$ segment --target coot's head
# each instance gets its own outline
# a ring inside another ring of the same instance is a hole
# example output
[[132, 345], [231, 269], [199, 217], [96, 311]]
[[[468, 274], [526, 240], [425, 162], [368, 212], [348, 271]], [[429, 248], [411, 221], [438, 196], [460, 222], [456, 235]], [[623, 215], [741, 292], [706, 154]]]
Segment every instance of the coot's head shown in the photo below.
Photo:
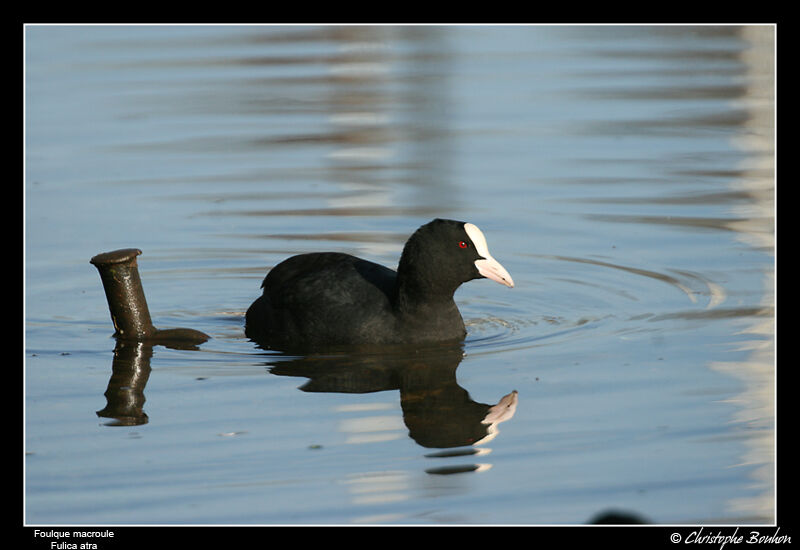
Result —
[[399, 283], [409, 285], [418, 294], [438, 294], [452, 296], [460, 284], [473, 279], [485, 277], [509, 287], [514, 287], [513, 280], [504, 267], [490, 255], [485, 237], [478, 227], [472, 224], [454, 220], [436, 219], [419, 228], [409, 239], [404, 248], [398, 268]]

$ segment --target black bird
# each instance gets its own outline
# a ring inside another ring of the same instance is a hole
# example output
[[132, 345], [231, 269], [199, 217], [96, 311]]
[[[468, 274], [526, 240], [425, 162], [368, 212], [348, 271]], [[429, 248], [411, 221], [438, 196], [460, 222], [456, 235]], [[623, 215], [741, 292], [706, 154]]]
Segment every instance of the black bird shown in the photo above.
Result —
[[279, 350], [320, 351], [327, 349], [390, 344], [421, 344], [463, 340], [467, 332], [453, 296], [459, 286], [469, 280], [485, 277], [510, 287], [515, 284], [505, 268], [490, 255], [484, 235], [474, 224], [451, 220], [436, 219], [419, 228], [406, 242], [396, 271], [380, 265], [348, 254], [332, 252], [302, 254], [288, 258], [269, 271], [262, 284], [263, 293], [249, 308], [246, 315], [246, 335], [261, 346]]

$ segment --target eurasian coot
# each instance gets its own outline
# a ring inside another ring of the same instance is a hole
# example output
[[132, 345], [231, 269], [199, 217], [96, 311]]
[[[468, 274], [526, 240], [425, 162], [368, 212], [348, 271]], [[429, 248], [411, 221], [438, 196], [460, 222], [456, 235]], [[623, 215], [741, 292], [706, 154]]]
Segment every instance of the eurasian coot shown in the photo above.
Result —
[[454, 220], [436, 219], [419, 228], [406, 242], [396, 271], [372, 262], [346, 254], [333, 252], [300, 254], [287, 259], [271, 269], [262, 283], [263, 293], [249, 308], [246, 315], [246, 335], [260, 345], [275, 349], [308, 351], [353, 346], [383, 344], [416, 344], [463, 340], [466, 334], [465, 326], [453, 297], [461, 283], [484, 276], [512, 288], [513, 280], [503, 266], [490, 256], [484, 235], [475, 225]]

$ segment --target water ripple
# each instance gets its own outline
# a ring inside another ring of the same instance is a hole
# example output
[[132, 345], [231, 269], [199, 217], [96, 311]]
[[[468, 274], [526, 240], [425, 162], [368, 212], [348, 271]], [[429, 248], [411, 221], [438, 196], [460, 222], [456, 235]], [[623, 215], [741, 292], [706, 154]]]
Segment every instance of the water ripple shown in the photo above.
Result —
[[[657, 323], [674, 319], [693, 320], [770, 316], [771, 310], [761, 307], [746, 307], [728, 303], [730, 290], [706, 274], [684, 269], [665, 269], [661, 271], [594, 258], [553, 255], [529, 255], [528, 257], [555, 263], [544, 266], [526, 266], [521, 271], [540, 274], [534, 282], [522, 280], [512, 302], [482, 300], [478, 303], [469, 301], [461, 305], [468, 329], [466, 349], [469, 354], [495, 353], [563, 343], [565, 339], [580, 338], [590, 329], [601, 328], [605, 333], [618, 335], [632, 331], [658, 330]], [[559, 272], [564, 264], [578, 267], [567, 276]], [[678, 294], [664, 293], [663, 288], [677, 289]], [[628, 277], [619, 277], [613, 272], [621, 272]]]
[[709, 296], [708, 308], [716, 307], [725, 301], [726, 295], [724, 288], [720, 285], [699, 274], [683, 270], [675, 270], [676, 276], [651, 270], [630, 266], [621, 265], [595, 259], [560, 256], [555, 255], [542, 257], [560, 261], [580, 263], [618, 270], [663, 282], [676, 288], [683, 292], [692, 303], [697, 303], [699, 295]]

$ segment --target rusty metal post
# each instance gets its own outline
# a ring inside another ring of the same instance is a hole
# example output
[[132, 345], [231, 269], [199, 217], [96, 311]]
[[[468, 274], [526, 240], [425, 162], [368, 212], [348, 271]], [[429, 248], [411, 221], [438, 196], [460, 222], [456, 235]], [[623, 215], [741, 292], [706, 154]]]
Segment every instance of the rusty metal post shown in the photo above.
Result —
[[115, 331], [114, 336], [121, 340], [144, 341], [155, 343], [172, 343], [199, 344], [209, 339], [208, 335], [192, 329], [181, 328], [160, 330], [153, 326], [138, 271], [137, 256], [142, 253], [140, 249], [128, 248], [96, 255], [89, 261], [99, 270]]

